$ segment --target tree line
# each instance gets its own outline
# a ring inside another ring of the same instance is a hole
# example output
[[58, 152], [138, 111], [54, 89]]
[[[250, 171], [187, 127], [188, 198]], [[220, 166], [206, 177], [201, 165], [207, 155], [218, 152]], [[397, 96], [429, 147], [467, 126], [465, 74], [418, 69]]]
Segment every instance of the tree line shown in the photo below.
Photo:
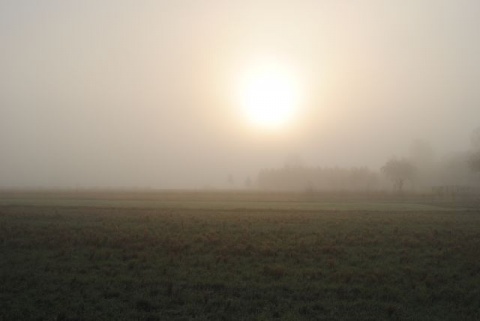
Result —
[[365, 167], [344, 168], [334, 167], [329, 168], [327, 167], [285, 166], [284, 168], [272, 169], [265, 169], [260, 171], [257, 180], [258, 187], [263, 189], [284, 190], [333, 190], [338, 191], [342, 190], [347, 191], [369, 191], [379, 189], [380, 177], [377, 173]]
[[256, 183], [258, 188], [263, 189], [284, 191], [355, 191], [364, 192], [388, 189], [401, 192], [407, 189], [418, 191], [432, 191], [444, 186], [453, 187], [457, 190], [465, 190], [465, 186], [480, 191], [480, 127], [472, 133], [470, 150], [448, 154], [441, 158], [437, 158], [431, 146], [425, 141], [417, 140], [412, 143], [409, 155], [405, 157], [390, 157], [381, 168], [377, 171], [364, 167], [343, 168], [339, 167], [311, 167], [303, 165], [299, 158], [290, 159], [283, 168], [264, 169], [259, 172]]

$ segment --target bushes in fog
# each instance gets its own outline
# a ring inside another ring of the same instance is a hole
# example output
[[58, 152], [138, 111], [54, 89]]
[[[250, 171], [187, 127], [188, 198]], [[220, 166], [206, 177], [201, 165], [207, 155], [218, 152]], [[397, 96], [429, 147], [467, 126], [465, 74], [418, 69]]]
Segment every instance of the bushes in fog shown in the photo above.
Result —
[[343, 168], [335, 167], [330, 168], [297, 166], [293, 167], [285, 166], [287, 167], [276, 169], [265, 169], [261, 171], [258, 176], [257, 183], [258, 187], [263, 189], [284, 190], [300, 190], [339, 191], [367, 191], [379, 189], [379, 174], [364, 167]]

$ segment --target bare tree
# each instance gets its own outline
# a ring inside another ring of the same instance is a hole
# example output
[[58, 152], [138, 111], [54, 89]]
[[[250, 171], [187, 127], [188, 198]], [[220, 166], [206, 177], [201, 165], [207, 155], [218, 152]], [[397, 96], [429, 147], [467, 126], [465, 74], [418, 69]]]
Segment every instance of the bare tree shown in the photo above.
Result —
[[402, 192], [405, 181], [413, 181], [417, 171], [415, 166], [408, 160], [404, 158], [401, 159], [393, 158], [388, 160], [386, 164], [381, 168], [382, 173], [389, 179], [392, 181], [394, 189], [399, 192]]

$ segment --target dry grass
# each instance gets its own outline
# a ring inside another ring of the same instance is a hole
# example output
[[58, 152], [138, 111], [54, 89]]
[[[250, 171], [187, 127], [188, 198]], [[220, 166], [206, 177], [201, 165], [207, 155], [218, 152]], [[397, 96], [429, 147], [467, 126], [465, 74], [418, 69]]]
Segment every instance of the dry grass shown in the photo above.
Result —
[[0, 301], [0, 320], [224, 320], [309, 320], [318, 318], [332, 320], [478, 320], [480, 296], [480, 213], [475, 211], [346, 211], [266, 209], [166, 208], [21, 207], [0, 207]]

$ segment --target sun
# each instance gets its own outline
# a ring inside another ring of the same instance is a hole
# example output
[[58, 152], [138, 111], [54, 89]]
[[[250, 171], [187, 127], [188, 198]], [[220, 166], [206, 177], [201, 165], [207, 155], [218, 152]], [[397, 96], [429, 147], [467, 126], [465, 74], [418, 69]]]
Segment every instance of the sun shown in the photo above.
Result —
[[247, 70], [241, 79], [239, 89], [239, 99], [242, 112], [251, 123], [257, 126], [267, 128], [278, 128], [283, 126], [292, 121], [298, 109], [300, 95], [298, 83], [292, 71], [285, 65], [270, 62], [266, 63], [264, 62]]

